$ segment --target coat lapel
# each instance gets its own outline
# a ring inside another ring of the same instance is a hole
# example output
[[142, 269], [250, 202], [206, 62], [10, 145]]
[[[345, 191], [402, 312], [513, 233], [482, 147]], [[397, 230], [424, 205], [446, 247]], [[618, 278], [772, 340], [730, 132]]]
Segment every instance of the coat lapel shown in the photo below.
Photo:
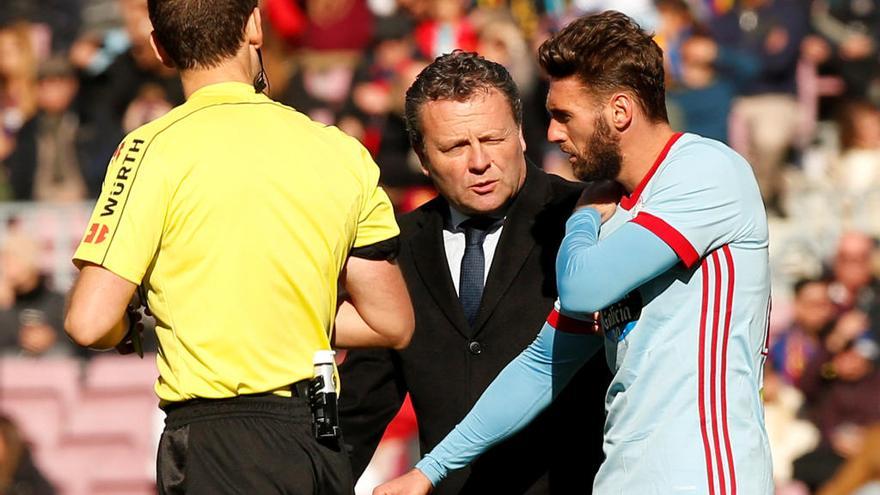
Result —
[[536, 243], [534, 231], [536, 218], [549, 199], [549, 178], [529, 162], [527, 166], [527, 176], [524, 185], [507, 214], [499, 242], [495, 251], [485, 287], [473, 335], [479, 334], [520, 271]]
[[418, 231], [411, 239], [410, 243], [412, 250], [413, 262], [425, 287], [457, 332], [466, 337], [471, 333], [453, 284], [449, 270], [442, 234], [445, 217], [446, 201], [439, 200], [427, 211], [421, 220]]

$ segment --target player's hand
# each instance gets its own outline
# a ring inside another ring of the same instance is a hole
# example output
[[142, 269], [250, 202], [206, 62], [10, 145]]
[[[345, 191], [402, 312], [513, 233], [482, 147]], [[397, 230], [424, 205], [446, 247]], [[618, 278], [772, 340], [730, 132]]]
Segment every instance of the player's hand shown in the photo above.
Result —
[[618, 182], [610, 180], [598, 181], [588, 182], [577, 203], [575, 209], [586, 207], [594, 208], [600, 213], [601, 221], [603, 224], [613, 216], [616, 211], [617, 205], [625, 192], [623, 188]]
[[430, 481], [422, 472], [417, 469], [412, 469], [407, 473], [377, 487], [373, 490], [373, 495], [425, 495], [431, 492], [433, 487]]

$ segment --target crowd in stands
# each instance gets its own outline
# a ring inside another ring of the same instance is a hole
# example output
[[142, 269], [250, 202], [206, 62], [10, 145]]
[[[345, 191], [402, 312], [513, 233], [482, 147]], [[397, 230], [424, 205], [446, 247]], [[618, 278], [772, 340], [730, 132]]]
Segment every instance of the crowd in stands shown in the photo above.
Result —
[[[674, 127], [726, 142], [750, 160], [759, 182], [770, 220], [774, 303], [764, 393], [778, 491], [787, 494], [880, 494], [880, 285], [877, 241], [880, 236], [880, 0], [289, 0], [260, 0], [267, 37], [263, 51], [271, 97], [360, 139], [381, 167], [381, 180], [399, 211], [409, 211], [434, 195], [408, 142], [403, 115], [403, 95], [416, 74], [435, 56], [456, 49], [475, 51], [506, 66], [519, 86], [523, 103], [523, 130], [529, 160], [547, 170], [571, 178], [566, 158], [544, 137], [549, 119], [544, 107], [547, 84], [535, 61], [536, 47], [551, 33], [582, 13], [612, 8], [626, 12], [655, 35], [666, 56], [668, 110]], [[74, 273], [69, 257], [82, 234], [91, 202], [99, 193], [109, 158], [127, 132], [167, 112], [185, 98], [177, 74], [153, 57], [146, 0], [3, 0], [0, 14], [0, 268], [0, 360], [72, 360], [86, 364], [93, 354], [76, 348], [61, 330], [64, 297]], [[5, 411], [0, 390], [0, 495], [54, 492], [28, 454], [35, 441], [16, 429], [16, 411]], [[411, 427], [397, 430], [388, 448], [412, 456]], [[407, 466], [398, 456], [382, 469], [381, 479]], [[61, 493], [72, 493], [61, 479], [51, 480]]]

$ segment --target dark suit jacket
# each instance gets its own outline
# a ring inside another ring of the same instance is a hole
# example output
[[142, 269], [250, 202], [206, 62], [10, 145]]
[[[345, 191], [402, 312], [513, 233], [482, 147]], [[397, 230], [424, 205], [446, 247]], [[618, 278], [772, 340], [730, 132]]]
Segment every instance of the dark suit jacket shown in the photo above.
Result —
[[[422, 455], [428, 452], [462, 419], [498, 373], [536, 338], [557, 296], [554, 265], [566, 222], [580, 193], [580, 186], [543, 172], [529, 164], [525, 184], [510, 207], [489, 272], [474, 330], [470, 330], [454, 289], [444, 249], [442, 230], [449, 205], [440, 197], [401, 218], [401, 249], [399, 260], [415, 309], [416, 327], [410, 346], [403, 351], [373, 350], [351, 351], [341, 367], [342, 393], [340, 401], [344, 436], [354, 448], [352, 455], [355, 475], [361, 475], [386, 427], [409, 391], [417, 417]], [[593, 478], [600, 462], [605, 392], [611, 376], [601, 352], [584, 367], [549, 409], [519, 433], [485, 453], [468, 468], [454, 472], [435, 489], [434, 494], [470, 493], [475, 494], [590, 494]]]

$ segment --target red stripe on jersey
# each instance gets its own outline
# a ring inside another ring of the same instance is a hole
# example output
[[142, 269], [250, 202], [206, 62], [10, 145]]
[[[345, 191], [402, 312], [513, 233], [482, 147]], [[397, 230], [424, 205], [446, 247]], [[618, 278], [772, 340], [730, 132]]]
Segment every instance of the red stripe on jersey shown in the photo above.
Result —
[[733, 299], [734, 293], [735, 271], [734, 261], [730, 249], [728, 245], [724, 245], [722, 249], [726, 260], [728, 278], [726, 307], [721, 362], [721, 408], [723, 431], [727, 457], [728, 461], [728, 469], [731, 481], [731, 495], [736, 495], [736, 477], [727, 419], [726, 374], [728, 341], [729, 341]]
[[660, 165], [665, 159], [669, 151], [675, 142], [684, 134], [679, 132], [672, 135], [656, 159], [652, 166], [633, 191], [628, 195], [621, 198], [619, 205], [626, 210], [630, 210], [637, 202], [643, 190], [656, 172]]
[[709, 495], [715, 494], [714, 485], [714, 478], [712, 466], [710, 449], [706, 425], [705, 400], [705, 389], [704, 385], [705, 379], [705, 340], [706, 320], [708, 309], [708, 267], [707, 260], [704, 259], [701, 265], [702, 281], [702, 301], [700, 318], [699, 341], [698, 364], [698, 404], [701, 433], [702, 437], [708, 477]]
[[593, 321], [586, 321], [573, 318], [561, 314], [554, 308], [546, 320], [554, 329], [567, 333], [582, 334], [597, 334], [598, 332]]
[[721, 290], [721, 274], [719, 257], [716, 249], [711, 256], [715, 273], [714, 288], [714, 300], [712, 330], [712, 338], [710, 368], [710, 405], [713, 437], [714, 451], [718, 472], [721, 495], [726, 495], [726, 487], [719, 435], [718, 420], [718, 408], [716, 402], [717, 371], [718, 367], [717, 356], [718, 332], [720, 316]]
[[699, 255], [690, 242], [677, 230], [661, 219], [646, 212], [641, 212], [631, 221], [647, 229], [656, 235], [668, 245], [672, 248], [688, 269], [694, 266], [699, 259]]

